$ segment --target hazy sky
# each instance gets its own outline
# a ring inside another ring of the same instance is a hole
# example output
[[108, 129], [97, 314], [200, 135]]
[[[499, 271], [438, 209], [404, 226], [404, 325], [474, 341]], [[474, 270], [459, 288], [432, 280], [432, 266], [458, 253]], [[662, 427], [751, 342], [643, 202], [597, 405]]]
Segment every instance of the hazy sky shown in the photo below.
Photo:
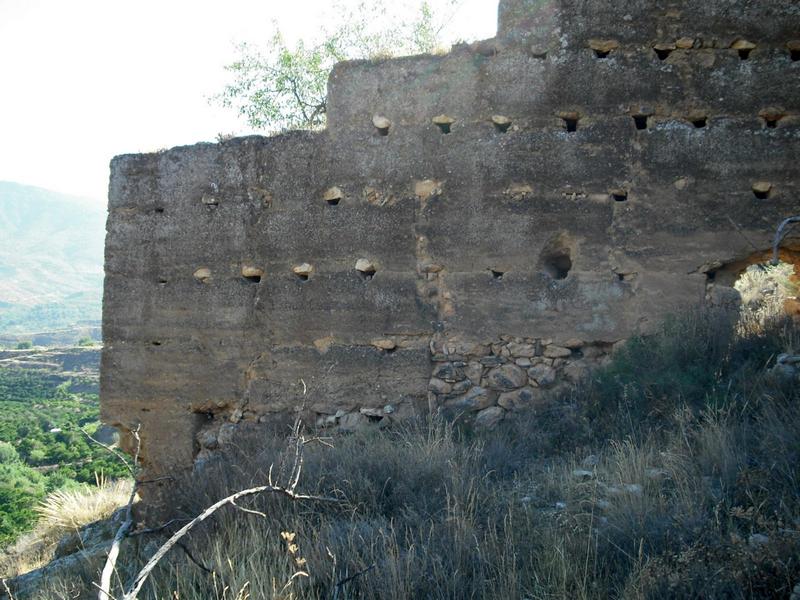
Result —
[[[95, 198], [105, 203], [109, 161], [115, 154], [146, 151], [203, 141], [213, 141], [218, 133], [248, 133], [245, 125], [232, 111], [209, 105], [207, 98], [220, 91], [230, 76], [222, 68], [236, 57], [234, 43], [242, 41], [257, 43], [269, 36], [274, 19], [289, 39], [310, 38], [318, 31], [330, 2], [314, 0], [273, 1], [269, 0], [0, 0], [0, 180], [9, 180]], [[492, 38], [496, 28], [497, 0], [462, 0], [461, 7], [445, 33], [448, 40]]]

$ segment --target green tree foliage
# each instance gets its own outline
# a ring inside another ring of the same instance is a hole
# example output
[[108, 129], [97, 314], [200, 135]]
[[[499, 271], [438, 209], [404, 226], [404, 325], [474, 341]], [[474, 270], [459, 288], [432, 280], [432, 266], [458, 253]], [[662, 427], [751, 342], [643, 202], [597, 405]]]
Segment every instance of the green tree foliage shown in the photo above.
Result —
[[99, 417], [99, 405], [97, 394], [75, 394], [70, 391], [72, 381], [62, 382], [45, 372], [31, 370], [0, 368], [0, 546], [10, 543], [19, 534], [32, 526], [35, 519], [34, 506], [46, 493], [79, 483], [95, 484], [97, 474], [113, 478], [127, 476], [124, 466], [105, 450], [93, 444], [80, 432], [79, 427], [89, 431], [96, 427]]
[[20, 460], [19, 455], [15, 447], [11, 443], [0, 441], [0, 464], [7, 465], [19, 463]]
[[46, 490], [44, 476], [29, 467], [19, 464], [0, 464], [0, 546], [10, 542], [21, 532], [31, 527], [37, 518], [34, 509], [37, 502], [43, 498]]
[[32, 349], [33, 345], [31, 341], [21, 341], [23, 342], [19, 342], [16, 346], [16, 349], [21, 350], [28, 349]]
[[426, 1], [416, 4], [416, 11], [410, 19], [399, 19], [386, 0], [362, 2], [353, 9], [337, 3], [331, 9], [337, 18], [323, 30], [317, 40], [289, 45], [276, 25], [274, 34], [263, 50], [246, 43], [238, 45], [239, 59], [226, 67], [234, 78], [213, 101], [234, 109], [254, 128], [273, 132], [288, 129], [320, 129], [326, 124], [326, 89], [328, 76], [335, 64], [343, 60], [384, 58], [393, 56], [435, 52], [441, 43], [440, 36], [444, 25], [451, 17], [458, 0], [441, 0], [434, 5]]

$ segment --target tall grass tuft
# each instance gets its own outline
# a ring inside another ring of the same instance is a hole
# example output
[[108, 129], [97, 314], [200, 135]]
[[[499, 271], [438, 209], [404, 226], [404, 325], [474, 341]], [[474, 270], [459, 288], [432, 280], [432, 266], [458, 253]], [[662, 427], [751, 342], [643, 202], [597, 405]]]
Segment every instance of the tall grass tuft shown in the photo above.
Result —
[[82, 527], [99, 520], [107, 519], [118, 509], [127, 504], [132, 488], [132, 480], [99, 480], [97, 487], [82, 486], [63, 489], [52, 492], [35, 508], [39, 516], [38, 527], [47, 530], [50, 537], [57, 537], [76, 531]]

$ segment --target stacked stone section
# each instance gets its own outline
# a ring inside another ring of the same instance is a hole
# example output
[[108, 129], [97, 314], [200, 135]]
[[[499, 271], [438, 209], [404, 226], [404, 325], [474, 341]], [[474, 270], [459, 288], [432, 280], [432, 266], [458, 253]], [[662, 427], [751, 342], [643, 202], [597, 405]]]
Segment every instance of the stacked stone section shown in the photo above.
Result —
[[432, 410], [442, 412], [451, 418], [472, 417], [477, 427], [492, 428], [509, 413], [546, 407], [548, 396], [582, 380], [590, 371], [608, 360], [612, 346], [604, 343], [588, 344], [579, 339], [569, 339], [562, 345], [553, 344], [552, 339], [537, 339], [502, 336], [496, 342], [483, 344], [440, 340], [431, 341], [431, 349], [434, 366], [428, 386], [429, 400]]

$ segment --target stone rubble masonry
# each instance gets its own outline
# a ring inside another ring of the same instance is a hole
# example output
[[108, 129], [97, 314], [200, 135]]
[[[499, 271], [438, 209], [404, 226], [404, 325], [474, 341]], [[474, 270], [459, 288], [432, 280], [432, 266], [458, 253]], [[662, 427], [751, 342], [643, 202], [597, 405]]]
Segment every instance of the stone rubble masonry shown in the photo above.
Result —
[[[721, 297], [748, 262], [767, 256], [776, 224], [800, 209], [800, 4], [778, 0], [688, 0], [666, 3], [638, 0], [604, 4], [601, 11], [579, 0], [502, 0], [497, 38], [454, 47], [448, 55], [339, 63], [329, 78], [328, 129], [199, 144], [150, 154], [117, 156], [111, 163], [103, 327], [102, 416], [127, 431], [140, 424], [147, 477], [191, 467], [278, 416], [301, 414], [313, 425], [353, 430], [432, 410], [476, 416], [476, 425], [490, 427], [577, 379], [608, 356], [614, 344], [657, 323], [665, 314]], [[787, 239], [784, 255], [796, 260], [800, 243]]]

